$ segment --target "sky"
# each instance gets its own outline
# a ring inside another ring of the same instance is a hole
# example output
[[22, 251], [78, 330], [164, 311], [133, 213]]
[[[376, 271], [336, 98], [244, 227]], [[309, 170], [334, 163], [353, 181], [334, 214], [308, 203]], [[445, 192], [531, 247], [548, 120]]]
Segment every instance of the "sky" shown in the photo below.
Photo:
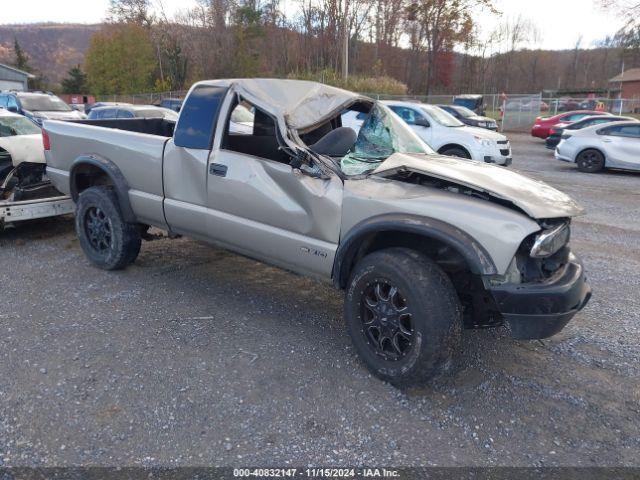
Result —
[[[540, 40], [536, 47], [547, 49], [569, 49], [574, 47], [578, 38], [582, 36], [582, 47], [592, 47], [596, 41], [614, 33], [624, 22], [615, 16], [595, 7], [593, 0], [493, 0], [503, 17], [498, 18], [484, 11], [474, 12], [474, 17], [481, 26], [482, 33], [486, 34], [492, 30], [502, 21], [515, 18], [519, 15], [535, 24], [540, 35]], [[104, 19], [110, 0], [0, 0], [0, 24], [13, 23], [54, 22], [83, 23], [96, 23]], [[171, 15], [178, 11], [195, 5], [196, 0], [151, 0], [156, 4], [161, 1], [167, 14]], [[295, 0], [282, 0], [292, 4]]]

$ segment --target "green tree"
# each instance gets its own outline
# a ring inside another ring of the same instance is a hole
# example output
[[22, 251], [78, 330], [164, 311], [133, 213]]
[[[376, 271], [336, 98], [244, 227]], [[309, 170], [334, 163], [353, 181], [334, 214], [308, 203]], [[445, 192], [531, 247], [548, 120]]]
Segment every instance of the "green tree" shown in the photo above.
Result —
[[84, 67], [91, 92], [98, 95], [113, 94], [126, 94], [150, 91], [154, 85], [153, 75], [157, 67], [153, 45], [149, 36], [149, 31], [140, 26], [131, 23], [125, 24], [108, 25], [92, 37], [89, 49], [86, 55]]
[[63, 93], [71, 94], [78, 93], [85, 93], [87, 90], [87, 76], [82, 70], [79, 65], [78, 65], [71, 68], [67, 73], [67, 77], [63, 79], [61, 83], [62, 87]]
[[20, 45], [16, 37], [14, 37], [14, 49], [15, 59], [14, 66], [18, 69], [27, 72], [31, 72], [31, 66], [29, 65], [28, 58], [26, 54]]
[[234, 38], [235, 47], [233, 61], [233, 70], [235, 75], [245, 77], [249, 77], [259, 75], [262, 71], [264, 66], [262, 53], [260, 47], [265, 37], [265, 31], [262, 20], [262, 11], [250, 5], [237, 8], [235, 15]]

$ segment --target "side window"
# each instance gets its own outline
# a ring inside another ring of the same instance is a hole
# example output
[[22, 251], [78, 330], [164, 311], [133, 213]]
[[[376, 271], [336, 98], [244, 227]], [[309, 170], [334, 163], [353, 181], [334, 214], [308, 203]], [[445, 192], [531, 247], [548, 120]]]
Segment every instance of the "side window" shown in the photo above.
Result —
[[181, 115], [175, 130], [174, 139], [175, 145], [181, 147], [207, 150], [211, 148], [216, 122], [221, 104], [227, 91], [226, 88], [202, 85], [194, 89], [188, 97], [181, 111]]
[[129, 111], [121, 109], [118, 110], [117, 118], [133, 118], [135, 117], [133, 113]]
[[412, 109], [404, 107], [394, 106], [390, 106], [391, 109], [403, 119], [406, 123], [411, 125], [415, 124], [416, 118], [422, 118], [419, 114]]
[[640, 125], [623, 125], [621, 126], [617, 126], [614, 135], [624, 137], [636, 138], [640, 138]]
[[232, 151], [279, 162], [289, 164], [290, 160], [289, 156], [281, 150], [277, 135], [277, 127], [275, 121], [270, 115], [242, 99], [233, 109], [227, 121], [221, 148]]
[[115, 109], [105, 109], [100, 112], [99, 115], [101, 114], [102, 115], [98, 117], [104, 119], [113, 119], [117, 118], [117, 110]]
[[245, 135], [253, 135], [255, 120], [255, 108], [246, 102], [240, 102], [232, 111], [228, 130], [230, 134]]
[[18, 105], [16, 100], [14, 96], [9, 95], [7, 99], [7, 108], [9, 108], [13, 107], [16, 109], [18, 109]]
[[604, 135], [635, 138], [640, 138], [640, 125], [618, 125], [602, 128], [596, 132], [600, 135]]

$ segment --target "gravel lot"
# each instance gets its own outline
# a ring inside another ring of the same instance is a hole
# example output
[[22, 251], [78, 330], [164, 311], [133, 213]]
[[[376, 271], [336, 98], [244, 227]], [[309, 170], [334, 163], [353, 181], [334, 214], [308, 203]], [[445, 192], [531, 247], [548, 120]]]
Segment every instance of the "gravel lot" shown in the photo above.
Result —
[[543, 342], [518, 342], [502, 331], [466, 331], [458, 373], [426, 388], [401, 392], [369, 375], [351, 347], [342, 319], [342, 295], [323, 285], [187, 239], [146, 242], [136, 263], [125, 271], [107, 274], [89, 266], [78, 246], [71, 218], [35, 222], [0, 234], [1, 295], [0, 335], [0, 464], [15, 466], [116, 465], [172, 466], [193, 465], [392, 465], [619, 466], [640, 465], [640, 335], [640, 174], [613, 172], [596, 175], [581, 174], [571, 165], [555, 161], [542, 142], [523, 135], [513, 135], [515, 169], [546, 181], [572, 195], [588, 209], [588, 215], [574, 222], [572, 245], [585, 261], [594, 294], [592, 301], [561, 334]]

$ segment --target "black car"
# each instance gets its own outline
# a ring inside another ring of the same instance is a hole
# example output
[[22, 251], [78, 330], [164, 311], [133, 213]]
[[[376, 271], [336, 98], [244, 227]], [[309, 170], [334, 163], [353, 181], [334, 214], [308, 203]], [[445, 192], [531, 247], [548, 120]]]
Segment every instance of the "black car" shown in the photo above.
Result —
[[475, 112], [477, 115], [484, 116], [485, 112], [484, 98], [482, 95], [472, 94], [465, 94], [463, 95], [459, 95], [454, 97], [453, 101], [453, 105], [464, 107]]
[[550, 134], [546, 140], [546, 148], [551, 149], [555, 149], [560, 142], [562, 136], [565, 131], [577, 130], [599, 124], [621, 121], [635, 121], [636, 119], [630, 117], [603, 115], [599, 116], [588, 116], [574, 123], [561, 127], [552, 127], [550, 130]]
[[182, 105], [183, 101], [182, 99], [174, 98], [164, 98], [166, 99], [162, 99], [158, 106], [159, 106], [173, 110], [176, 112], [180, 112]]
[[467, 125], [497, 131], [498, 128], [495, 120], [491, 118], [477, 115], [477, 114], [468, 108], [456, 105], [436, 105], [440, 108], [451, 114], [463, 123]]

